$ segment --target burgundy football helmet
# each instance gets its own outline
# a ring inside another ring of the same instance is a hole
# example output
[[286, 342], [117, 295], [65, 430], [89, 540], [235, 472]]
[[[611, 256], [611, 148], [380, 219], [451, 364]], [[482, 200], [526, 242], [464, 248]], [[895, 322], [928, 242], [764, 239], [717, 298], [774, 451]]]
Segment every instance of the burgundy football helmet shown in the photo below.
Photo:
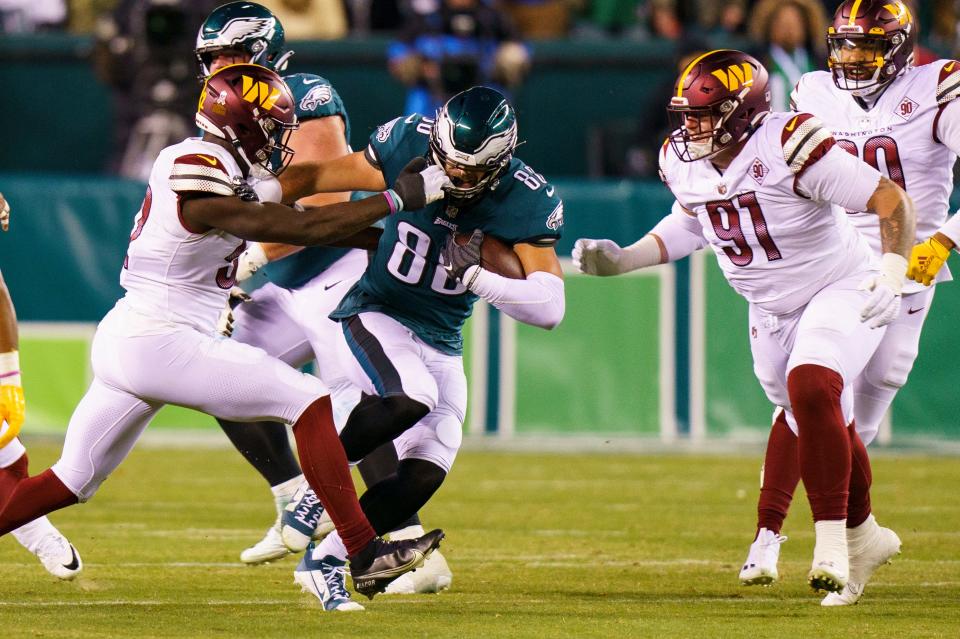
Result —
[[715, 50], [697, 57], [681, 72], [674, 89], [674, 94], [667, 108], [673, 132], [668, 139], [681, 160], [689, 162], [710, 157], [729, 147], [748, 139], [758, 127], [770, 110], [770, 95], [767, 71], [756, 59], [745, 53], [734, 50]]
[[205, 81], [200, 98], [195, 122], [201, 129], [231, 143], [250, 168], [260, 167], [275, 176], [280, 174], [292, 159], [294, 152], [288, 145], [289, 137], [298, 126], [293, 97], [288, 87], [276, 72], [255, 64], [235, 64], [220, 69]]
[[882, 89], [904, 70], [913, 65], [915, 44], [917, 39], [918, 24], [907, 4], [899, 0], [846, 0], [837, 8], [832, 24], [828, 29], [827, 42], [829, 49], [828, 64], [836, 86], [859, 97], [868, 96]]

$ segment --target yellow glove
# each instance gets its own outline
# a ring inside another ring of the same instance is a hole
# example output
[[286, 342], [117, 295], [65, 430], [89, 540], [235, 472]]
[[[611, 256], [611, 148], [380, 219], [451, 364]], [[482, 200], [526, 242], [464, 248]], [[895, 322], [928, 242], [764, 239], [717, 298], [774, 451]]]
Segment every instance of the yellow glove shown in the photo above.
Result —
[[913, 247], [908, 264], [907, 277], [922, 284], [929, 286], [940, 269], [949, 257], [950, 250], [933, 236], [925, 241]]
[[0, 423], [5, 421], [7, 425], [6, 429], [0, 432], [0, 448], [4, 447], [18, 435], [23, 424], [25, 413], [25, 401], [22, 387], [18, 385], [0, 385]]

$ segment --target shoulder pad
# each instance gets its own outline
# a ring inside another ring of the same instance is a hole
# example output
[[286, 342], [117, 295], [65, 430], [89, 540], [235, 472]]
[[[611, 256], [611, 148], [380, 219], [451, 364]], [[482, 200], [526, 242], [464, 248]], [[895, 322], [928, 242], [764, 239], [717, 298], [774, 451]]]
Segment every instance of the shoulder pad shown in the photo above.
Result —
[[820, 159], [835, 145], [835, 141], [830, 131], [824, 127], [821, 121], [810, 113], [800, 113], [789, 120], [781, 132], [781, 142], [784, 159], [792, 173], [799, 176]]
[[960, 62], [951, 60], [942, 66], [940, 70], [936, 94], [937, 104], [942, 106], [946, 104], [960, 96]]
[[204, 192], [218, 195], [231, 196], [235, 194], [232, 182], [226, 168], [219, 158], [211, 155], [195, 153], [177, 157], [173, 162], [169, 179], [169, 187], [175, 192]]

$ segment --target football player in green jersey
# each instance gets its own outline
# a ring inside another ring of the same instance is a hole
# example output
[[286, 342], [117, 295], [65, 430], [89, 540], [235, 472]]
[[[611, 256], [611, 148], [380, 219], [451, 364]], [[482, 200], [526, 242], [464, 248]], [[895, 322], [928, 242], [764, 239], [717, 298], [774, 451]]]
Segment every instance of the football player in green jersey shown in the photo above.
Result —
[[[258, 347], [296, 368], [316, 359], [315, 372], [331, 390], [336, 412], [345, 417], [360, 398], [360, 391], [345, 379], [332, 355], [332, 340], [339, 339], [339, 326], [327, 317], [367, 266], [367, 254], [363, 250], [329, 247], [301, 247], [269, 243], [252, 243], [240, 260], [237, 279], [243, 281], [262, 268], [269, 280], [233, 309], [233, 340]], [[242, 423], [218, 420], [230, 440], [271, 486], [278, 515], [262, 540], [240, 553], [243, 563], [258, 564], [282, 558], [292, 551], [302, 551], [312, 538], [333, 529], [317, 498], [293, 498], [307, 486], [283, 424], [270, 422]], [[254, 2], [232, 2], [215, 8], [200, 27], [195, 52], [203, 78], [225, 65], [252, 61], [282, 73], [292, 53], [285, 48], [283, 25], [268, 9]], [[349, 155], [350, 122], [342, 99], [329, 81], [319, 75], [301, 73], [283, 76], [294, 97], [298, 127], [288, 143], [295, 152], [293, 163], [325, 161]], [[388, 587], [387, 593], [435, 592], [449, 585], [452, 575], [443, 556], [435, 552], [416, 574]], [[369, 486], [396, 472], [398, 459], [390, 442], [360, 463], [361, 474]], [[317, 206], [346, 201], [351, 195], [347, 192], [315, 194], [298, 200], [302, 205]], [[391, 532], [391, 538], [417, 537], [423, 528], [415, 513]], [[356, 609], [359, 605], [334, 596], [323, 601], [327, 609]], [[336, 584], [323, 588], [326, 593], [338, 593], [343, 589]]]
[[[340, 321], [344, 339], [339, 344], [343, 365], [351, 380], [367, 394], [351, 413], [340, 436], [349, 460], [360, 460], [383, 443], [394, 440], [401, 462], [395, 475], [370, 487], [360, 500], [375, 529], [387, 531], [422, 507], [443, 482], [460, 447], [467, 394], [462, 358], [462, 327], [479, 297], [521, 322], [550, 329], [561, 322], [564, 312], [564, 289], [560, 264], [554, 249], [563, 225], [563, 206], [552, 185], [512, 154], [518, 142], [515, 111], [498, 91], [485, 87], [475, 87], [453, 97], [433, 119], [417, 114], [395, 119], [373, 132], [367, 149], [327, 163], [291, 166], [282, 182], [286, 201], [313, 193], [349, 190], [382, 190], [412, 158], [422, 157], [444, 168], [452, 183], [444, 200], [388, 218], [371, 263], [331, 316]], [[525, 279], [510, 279], [480, 267], [480, 246], [486, 233], [511, 245], [524, 269]], [[345, 550], [334, 532], [313, 549], [312, 558], [319, 575], [343, 559]], [[470, 237], [463, 245], [454, 240], [455, 232]]]

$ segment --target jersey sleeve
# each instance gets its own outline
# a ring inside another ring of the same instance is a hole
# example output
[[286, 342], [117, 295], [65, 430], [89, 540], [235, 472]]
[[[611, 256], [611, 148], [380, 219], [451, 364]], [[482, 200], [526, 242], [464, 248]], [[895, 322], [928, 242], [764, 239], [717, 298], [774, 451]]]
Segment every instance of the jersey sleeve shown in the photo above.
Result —
[[393, 184], [403, 168], [412, 158], [426, 154], [431, 121], [418, 114], [415, 114], [405, 118], [399, 117], [378, 127], [370, 137], [365, 156], [370, 163], [381, 171], [387, 184]]
[[194, 193], [223, 196], [231, 196], [235, 195], [233, 184], [226, 168], [219, 158], [206, 154], [195, 153], [180, 156], [174, 159], [169, 178], [169, 188], [176, 193]]
[[553, 247], [561, 237], [564, 220], [564, 209], [562, 200], [555, 196], [542, 198], [531, 217], [525, 233], [516, 243], [525, 243], [543, 247]]
[[813, 200], [831, 202], [853, 211], [867, 211], [867, 205], [882, 177], [878, 171], [855, 156], [845, 151], [840, 146], [832, 146], [819, 160], [809, 166], [802, 176], [798, 176], [795, 181], [795, 190], [801, 195]]
[[941, 67], [939, 75], [936, 96], [938, 110], [933, 122], [933, 137], [936, 142], [944, 144], [955, 153], [960, 152], [960, 114], [957, 109], [958, 97], [960, 97], [960, 61], [950, 61]]

